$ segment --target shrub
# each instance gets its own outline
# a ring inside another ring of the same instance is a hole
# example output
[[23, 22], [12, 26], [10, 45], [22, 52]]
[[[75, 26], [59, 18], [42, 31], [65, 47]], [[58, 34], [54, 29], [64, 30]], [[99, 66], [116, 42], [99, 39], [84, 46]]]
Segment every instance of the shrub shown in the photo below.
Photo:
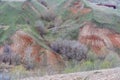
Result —
[[1, 55], [0, 56], [0, 61], [6, 63], [12, 64], [13, 54], [11, 49], [9, 45], [5, 44], [4, 48], [3, 46], [3, 51]]
[[35, 28], [41, 36], [42, 38], [44, 34], [45, 36], [46, 30], [46, 29], [43, 22], [39, 20], [37, 22], [36, 20], [35, 27]]
[[[80, 65], [80, 71], [86, 71], [86, 70], [98, 70], [98, 69], [113, 68], [113, 67], [119, 67], [120, 66], [120, 59], [119, 56], [117, 55], [117, 53], [109, 53], [104, 60], [98, 59], [97, 57], [91, 57], [91, 58], [93, 58], [93, 59], [91, 59], [89, 58], [90, 59], [82, 63], [81, 63], [81, 65]], [[88, 57], [90, 57], [89, 55]], [[92, 56], [92, 55], [91, 55]], [[94, 56], [94, 55], [93, 56]]]
[[13, 64], [11, 65], [16, 65], [20, 64], [20, 57], [21, 59], [20, 55], [14, 53], [11, 48], [10, 45], [6, 44], [3, 46], [3, 50], [0, 55], [0, 61], [4, 63], [9, 63], [10, 65]]
[[49, 22], [51, 21], [55, 21], [54, 20], [56, 16], [56, 12], [55, 14], [54, 10], [51, 9], [51, 10], [44, 11], [42, 14], [41, 19], [42, 19]]
[[120, 66], [120, 58], [117, 53], [113, 52], [115, 53], [111, 53], [105, 57], [107, 58], [104, 59], [104, 62], [109, 62], [110, 66], [108, 67], [116, 67]]
[[17, 80], [21, 78], [26, 77], [25, 74], [26, 76], [27, 72], [25, 68], [21, 65], [17, 66], [14, 66], [16, 67], [12, 68], [10, 73], [11, 75], [11, 80]]
[[33, 49], [28, 47], [25, 52], [25, 55], [23, 59], [23, 63], [25, 68], [29, 70], [29, 69], [33, 69], [35, 66], [35, 59], [32, 55], [31, 57], [32, 50]]
[[80, 60], [85, 59], [88, 57], [86, 55], [88, 50], [86, 46], [76, 41], [66, 40], [58, 40], [54, 42], [51, 44], [51, 47], [54, 51], [63, 56], [63, 58], [67, 60], [72, 60], [70, 59], [80, 61], [82, 61]]
[[[74, 65], [74, 67], [69, 65], [69, 66], [66, 67], [64, 71], [64, 73], [68, 73], [79, 72], [80, 70], [80, 64], [76, 64], [78, 65]], [[71, 64], [71, 63], [70, 62], [70, 64]]]
[[61, 37], [64, 39], [77, 40], [79, 32], [79, 29], [78, 28], [72, 29], [72, 28], [69, 30], [65, 29], [66, 31], [65, 32], [61, 34]]

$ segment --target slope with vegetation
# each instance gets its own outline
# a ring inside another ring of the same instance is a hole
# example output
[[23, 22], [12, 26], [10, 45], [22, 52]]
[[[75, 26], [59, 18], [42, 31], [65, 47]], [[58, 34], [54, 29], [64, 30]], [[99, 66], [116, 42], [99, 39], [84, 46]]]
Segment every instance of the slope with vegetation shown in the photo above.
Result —
[[[46, 0], [27, 0], [23, 2], [5, 2], [7, 1], [0, 2], [0, 37], [1, 35], [0, 42], [1, 45], [0, 50], [0, 56], [1, 68], [5, 68], [9, 71], [6, 74], [10, 75], [12, 79], [23, 78], [31, 75], [40, 76], [47, 74], [67, 73], [83, 71], [98, 69], [107, 68], [118, 67], [120, 66], [119, 49], [119, 37], [120, 37], [119, 33], [120, 29], [119, 18], [120, 18], [119, 13], [119, 9], [114, 9], [110, 7], [106, 6], [100, 6], [96, 4], [89, 2], [89, 0], [52, 0], [54, 1]], [[2, 66], [2, 63], [4, 63], [5, 67]]]

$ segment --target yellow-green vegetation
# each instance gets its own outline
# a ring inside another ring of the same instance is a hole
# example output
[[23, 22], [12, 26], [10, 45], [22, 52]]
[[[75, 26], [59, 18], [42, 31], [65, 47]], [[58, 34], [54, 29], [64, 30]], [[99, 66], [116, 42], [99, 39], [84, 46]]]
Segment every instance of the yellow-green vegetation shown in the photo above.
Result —
[[[120, 62], [120, 59], [117, 54], [116, 54], [112, 53], [114, 54], [110, 54], [103, 60], [97, 59], [97, 57], [91, 60], [87, 60], [77, 64], [73, 66], [68, 65], [64, 72], [67, 73], [75, 72], [84, 71], [96, 70], [101, 69], [105, 69], [109, 68], [120, 67], [119, 60]], [[67, 64], [72, 64], [70, 65], [74, 64], [70, 62]]]

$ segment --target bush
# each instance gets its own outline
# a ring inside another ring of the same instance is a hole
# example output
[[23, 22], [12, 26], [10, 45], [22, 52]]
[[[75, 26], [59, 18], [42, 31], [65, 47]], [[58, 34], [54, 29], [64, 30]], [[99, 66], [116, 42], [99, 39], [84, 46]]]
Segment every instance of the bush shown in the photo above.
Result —
[[46, 33], [46, 29], [43, 22], [39, 20], [37, 22], [36, 20], [35, 27], [35, 28], [41, 36], [42, 38]]
[[117, 53], [114, 52], [113, 54], [113, 52], [108, 54], [105, 59], [102, 60], [97, 58], [97, 56], [91, 52], [87, 53], [90, 55], [87, 55], [87, 60], [85, 61], [80, 62], [80, 63], [75, 65], [75, 64], [70, 62], [70, 61], [66, 64], [68, 64], [64, 71], [66, 73], [76, 72], [83, 71], [95, 70], [104, 69], [118, 67], [120, 66], [120, 59]]
[[64, 39], [77, 40], [79, 32], [79, 29], [77, 28], [75, 29], [67, 30], [63, 33], [61, 37]]
[[0, 61], [4, 63], [9, 63], [10, 65], [13, 64], [11, 65], [16, 65], [20, 64], [20, 59], [21, 59], [20, 55], [14, 53], [11, 48], [8, 44], [5, 44], [3, 47], [3, 51], [0, 55]]
[[80, 67], [81, 65], [80, 64], [74, 65], [72, 64], [74, 63], [68, 62], [68, 64], [64, 71], [64, 73], [68, 73], [79, 72], [80, 71]]
[[113, 52], [115, 53], [111, 53], [107, 55], [104, 61], [105, 62], [106, 61], [110, 63], [110, 67], [116, 67], [120, 66], [120, 58], [117, 53]]
[[[95, 57], [92, 59], [90, 59], [84, 62], [80, 65], [80, 71], [92, 70], [96, 70], [101, 69], [110, 68], [119, 67], [120, 65], [120, 59], [118, 55], [116, 54], [118, 53], [109, 53], [104, 60], [99, 59], [96, 57]], [[93, 56], [94, 56], [94, 55], [93, 54]], [[89, 56], [88, 55], [88, 57], [89, 57]]]
[[2, 62], [11, 64], [12, 62], [12, 52], [10, 46], [6, 44], [3, 48], [3, 52], [0, 56], [1, 61], [0, 59], [1, 62], [2, 60]]
[[25, 52], [25, 55], [23, 59], [23, 63], [25, 68], [29, 70], [34, 68], [35, 66], [35, 60], [33, 56], [31, 56], [32, 50], [31, 48], [27, 48]]
[[25, 68], [21, 65], [17, 66], [15, 66], [15, 67], [11, 69], [10, 76], [11, 74], [11, 80], [17, 80], [21, 78], [26, 77], [27, 72]]
[[86, 54], [87, 56], [87, 52], [88, 50], [86, 46], [76, 41], [66, 40], [58, 40], [54, 42], [51, 44], [51, 47], [54, 51], [63, 56], [63, 58], [67, 60], [72, 60], [70, 59], [80, 61], [83, 59], [86, 59], [87, 58]]

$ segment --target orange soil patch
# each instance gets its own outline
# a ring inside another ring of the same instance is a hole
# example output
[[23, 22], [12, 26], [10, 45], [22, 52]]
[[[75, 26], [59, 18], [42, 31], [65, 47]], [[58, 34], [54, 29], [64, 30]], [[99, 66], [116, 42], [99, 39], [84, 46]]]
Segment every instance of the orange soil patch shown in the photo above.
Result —
[[[11, 44], [11, 48], [14, 53], [19, 54], [21, 55], [22, 59], [23, 60], [26, 54], [29, 53], [30, 53], [32, 59], [33, 57], [35, 61], [35, 62], [40, 63], [38, 64], [43, 63], [49, 64], [53, 67], [58, 66], [64, 66], [64, 62], [61, 57], [60, 55], [56, 54], [53, 52], [49, 50], [47, 50], [38, 45], [32, 37], [28, 34], [21, 30], [20, 30], [16, 31], [16, 32], [11, 38], [11, 39], [13, 43]], [[44, 61], [42, 55], [46, 55], [46, 60], [45, 58], [46, 62], [42, 62], [40, 61]], [[0, 49], [0, 52], [3, 52], [2, 46]]]
[[109, 34], [108, 37], [109, 37], [111, 41], [114, 46], [120, 48], [120, 34]]
[[111, 48], [116, 47], [120, 48], [120, 34], [110, 29], [105, 28], [101, 28], [97, 27], [97, 25], [91, 22], [86, 22], [86, 23], [81, 29], [80, 27], [79, 37], [79, 41], [84, 44], [90, 47], [93, 51], [99, 55], [104, 53], [107, 54], [108, 54], [107, 49], [113, 49]]
[[70, 8], [70, 11], [74, 14], [78, 14], [79, 13], [83, 15], [84, 15], [89, 13], [93, 10], [89, 8], [84, 8], [84, 4], [82, 2], [78, 1], [74, 2]]

